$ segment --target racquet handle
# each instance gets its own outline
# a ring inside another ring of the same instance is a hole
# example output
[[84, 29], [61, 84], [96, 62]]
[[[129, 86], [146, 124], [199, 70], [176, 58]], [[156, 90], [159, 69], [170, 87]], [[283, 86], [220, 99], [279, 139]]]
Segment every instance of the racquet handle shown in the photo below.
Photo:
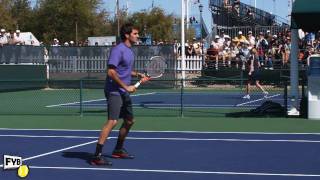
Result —
[[137, 88], [141, 85], [141, 81], [137, 82], [134, 86], [136, 87], [134, 88]]

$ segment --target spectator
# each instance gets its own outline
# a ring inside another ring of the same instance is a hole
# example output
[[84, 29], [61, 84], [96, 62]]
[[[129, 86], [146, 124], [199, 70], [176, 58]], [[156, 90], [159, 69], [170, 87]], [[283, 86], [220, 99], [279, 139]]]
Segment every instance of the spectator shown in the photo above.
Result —
[[242, 41], [246, 41], [247, 40], [245, 36], [243, 35], [242, 31], [239, 31], [238, 34], [238, 36], [234, 38], [234, 40], [237, 44], [237, 46], [239, 46], [241, 42]]
[[8, 38], [8, 44], [11, 45], [16, 45], [18, 42], [15, 40], [14, 35], [15, 37], [14, 32], [15, 31], [11, 31], [10, 29], [9, 33], [10, 31], [10, 35], [6, 38]]
[[261, 31], [259, 34], [259, 39], [258, 39], [256, 47], [257, 47], [258, 57], [261, 67], [262, 66], [264, 65], [265, 58], [264, 58], [266, 50], [268, 49], [268, 43], [266, 39], [265, 40], [264, 35]]
[[225, 61], [227, 61], [227, 66], [230, 67], [231, 65], [231, 50], [230, 52], [231, 39], [229, 35], [224, 35], [225, 41], [223, 47], [223, 66], [226, 66]]
[[246, 13], [246, 17], [247, 16], [251, 18], [254, 18], [254, 14], [250, 8], [248, 8]]
[[271, 42], [273, 38], [273, 37], [270, 30], [267, 30], [266, 33], [265, 38], [268, 42], [269, 48], [273, 47], [271, 46]]
[[[236, 42], [232, 42], [230, 46], [230, 59], [233, 60], [231, 59], [236, 59], [236, 62], [238, 62], [240, 61], [237, 59], [237, 55], [239, 54], [239, 50], [235, 43]], [[236, 67], [238, 68], [238, 66], [239, 68], [238, 63], [236, 63]]]
[[24, 45], [25, 43], [25, 42], [21, 36], [20, 31], [21, 30], [16, 30], [16, 33], [14, 37], [15, 41], [16, 43], [17, 41], [17, 45]]
[[56, 38], [54, 38], [52, 46], [61, 46], [59, 44], [59, 40]]
[[219, 45], [218, 40], [221, 38], [217, 35], [216, 34], [214, 41], [212, 41], [211, 46], [212, 44], [213, 48], [219, 50]]
[[249, 42], [245, 40], [246, 41], [241, 41], [241, 47], [239, 51], [239, 58], [240, 62], [237, 63], [242, 65], [242, 70], [245, 70], [245, 65], [248, 60], [249, 60], [250, 55], [250, 51], [248, 47], [249, 46]]
[[233, 4], [233, 8], [235, 12], [236, 12], [239, 17], [240, 15], [240, 0], [235, 0]]
[[273, 58], [274, 60], [273, 56], [274, 58], [273, 53], [274, 55], [273, 50], [272, 48], [270, 49], [268, 49], [266, 53], [266, 57], [265, 55], [266, 59], [267, 68], [266, 66], [265, 69], [268, 69], [273, 70]]
[[[191, 56], [188, 54], [189, 44], [187, 43], [186, 42], [184, 47], [185, 49], [185, 56]], [[182, 46], [180, 46], [179, 48], [178, 46], [178, 52], [180, 57], [182, 54]]]
[[70, 46], [74, 46], [75, 45], [74, 41], [71, 41], [69, 42]]
[[187, 44], [187, 48], [186, 55], [188, 57], [196, 55], [195, 54], [194, 49], [192, 44], [188, 45]]
[[285, 42], [282, 47], [282, 54], [283, 66], [286, 67], [289, 61], [290, 55], [291, 47], [290, 43], [291, 44], [289, 37]]
[[197, 43], [194, 45], [194, 49], [195, 55], [200, 56], [202, 54], [202, 50], [200, 44], [201, 43]]
[[248, 34], [249, 47], [248, 47], [250, 51], [255, 45], [256, 41], [254, 36], [252, 35], [252, 31], [249, 31]]
[[231, 39], [229, 35], [224, 35], [225, 42], [224, 40], [224, 46], [230, 47], [231, 43]]
[[0, 32], [0, 46], [2, 46], [8, 44], [8, 38], [6, 34], [6, 30], [5, 29], [1, 29]]
[[223, 4], [224, 2], [224, 7], [230, 6], [229, 5], [229, 0], [224, 0]]
[[223, 45], [225, 41], [225, 35], [224, 31], [221, 31], [220, 36], [218, 40], [218, 43], [221, 45]]

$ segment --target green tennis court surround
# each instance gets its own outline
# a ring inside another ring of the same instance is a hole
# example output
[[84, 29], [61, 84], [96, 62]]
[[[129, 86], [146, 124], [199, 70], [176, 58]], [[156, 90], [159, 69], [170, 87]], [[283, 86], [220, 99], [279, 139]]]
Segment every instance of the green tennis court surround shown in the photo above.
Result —
[[47, 76], [46, 65], [13, 65], [9, 64], [11, 65], [0, 65], [0, 91], [13, 91], [17, 90], [34, 89], [45, 88], [47, 83], [46, 84]]
[[42, 80], [46, 80], [46, 65], [22, 65], [18, 64], [20, 65], [0, 65], [0, 80]]

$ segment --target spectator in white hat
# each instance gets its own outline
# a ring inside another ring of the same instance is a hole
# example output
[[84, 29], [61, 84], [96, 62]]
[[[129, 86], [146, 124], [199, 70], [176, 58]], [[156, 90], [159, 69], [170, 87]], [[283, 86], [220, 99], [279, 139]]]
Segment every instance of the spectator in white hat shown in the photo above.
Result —
[[241, 41], [243, 41], [247, 40], [245, 36], [243, 35], [242, 31], [239, 31], [238, 34], [238, 36], [234, 38], [233, 42], [234, 40], [237, 44], [237, 46], [239, 46]]
[[249, 31], [248, 34], [249, 47], [248, 47], [250, 51], [255, 45], [256, 43], [255, 37], [252, 35], [252, 31]]
[[15, 41], [17, 45], [24, 45], [25, 43], [25, 42], [21, 36], [20, 32], [21, 34], [20, 30], [16, 30], [16, 32], [14, 36], [14, 41]]
[[218, 40], [220, 39], [219, 35], [216, 35], [214, 41], [212, 41], [211, 45], [212, 45], [214, 49], [219, 49], [219, 45]]
[[61, 46], [59, 44], [59, 40], [56, 38], [54, 38], [52, 46]]
[[6, 30], [5, 29], [1, 29], [0, 32], [0, 46], [2, 46], [8, 44], [8, 39], [6, 34]]

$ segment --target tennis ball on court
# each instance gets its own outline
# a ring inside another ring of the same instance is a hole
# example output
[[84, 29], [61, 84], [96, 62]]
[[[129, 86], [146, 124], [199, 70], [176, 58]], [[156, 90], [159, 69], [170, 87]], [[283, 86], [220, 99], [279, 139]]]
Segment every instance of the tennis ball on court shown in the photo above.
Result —
[[18, 172], [17, 173], [20, 178], [24, 178], [28, 176], [29, 172], [29, 167], [27, 165], [23, 165], [18, 168]]

